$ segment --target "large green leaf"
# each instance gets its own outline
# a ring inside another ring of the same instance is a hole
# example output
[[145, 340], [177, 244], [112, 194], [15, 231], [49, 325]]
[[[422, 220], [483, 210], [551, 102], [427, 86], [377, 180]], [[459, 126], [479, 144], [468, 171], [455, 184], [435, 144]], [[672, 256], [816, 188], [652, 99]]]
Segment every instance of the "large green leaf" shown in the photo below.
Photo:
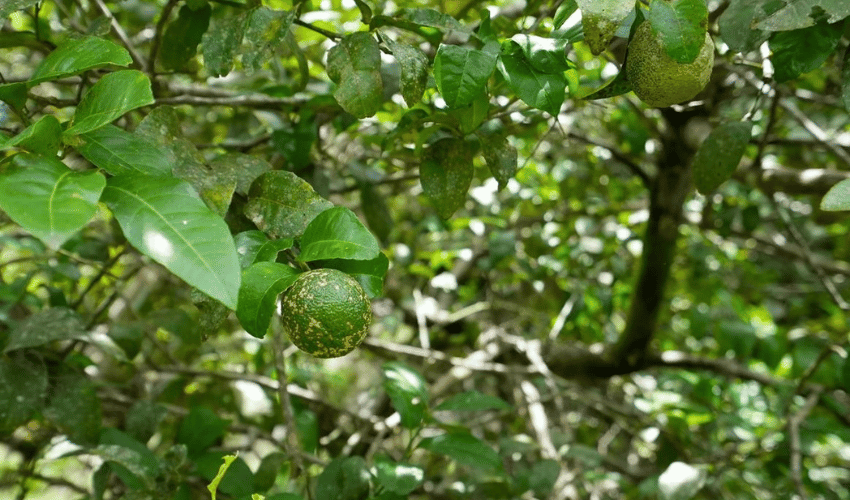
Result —
[[763, 17], [766, 2], [750, 0], [731, 0], [728, 7], [718, 19], [718, 24], [723, 41], [735, 52], [748, 52], [754, 50], [770, 37], [770, 33], [752, 27], [753, 22]]
[[362, 287], [369, 297], [373, 298], [381, 295], [383, 291], [383, 281], [389, 266], [389, 260], [383, 253], [379, 253], [376, 258], [368, 260], [349, 260], [341, 259], [325, 260], [317, 262], [322, 268], [333, 268], [344, 272], [350, 275], [359, 282]]
[[63, 307], [55, 307], [40, 311], [28, 317], [13, 328], [9, 334], [8, 341], [5, 352], [23, 348], [40, 346], [53, 341], [78, 339], [86, 335], [86, 329], [82, 319], [77, 313], [70, 309]]
[[418, 48], [408, 44], [395, 42], [388, 36], [381, 35], [382, 39], [398, 62], [401, 70], [400, 87], [401, 95], [410, 108], [421, 100], [427, 85], [429, 60], [426, 55]]
[[245, 215], [249, 218], [263, 231], [273, 238], [288, 238], [301, 236], [308, 224], [320, 213], [332, 207], [332, 203], [320, 197], [307, 182], [291, 172], [277, 170], [261, 174], [254, 182], [248, 193], [249, 200], [245, 208]]
[[421, 467], [405, 463], [401, 463], [378, 459], [375, 464], [377, 482], [386, 489], [400, 495], [408, 495], [421, 485], [424, 481], [424, 471]]
[[160, 52], [160, 59], [164, 68], [171, 70], [182, 70], [197, 53], [197, 48], [208, 28], [212, 11], [208, 3], [197, 9], [192, 9], [188, 5], [184, 5], [180, 8], [177, 18], [168, 25], [163, 34]]
[[380, 50], [377, 42], [371, 34], [366, 32], [357, 32], [346, 36], [328, 52], [328, 62], [327, 71], [330, 78], [337, 86], [334, 92], [334, 97], [344, 110], [359, 118], [363, 118], [374, 115], [380, 107], [383, 101], [383, 82], [380, 69], [381, 65]]
[[500, 469], [502, 465], [499, 455], [487, 444], [470, 434], [463, 432], [454, 432], [423, 439], [420, 443], [420, 447], [435, 453], [445, 455], [461, 464], [476, 468], [494, 471]]
[[77, 135], [94, 130], [111, 122], [133, 109], [154, 103], [150, 80], [144, 73], [136, 70], [121, 70], [104, 76], [88, 90], [77, 107], [73, 120], [73, 125], [66, 131], [66, 135]]
[[[560, 74], [574, 66], [567, 58], [565, 54], [567, 40], [563, 39], [542, 37], [522, 34], [512, 36], [510, 41], [505, 43], [509, 53], [515, 53], [517, 47], [530, 66], [537, 72], [547, 74]], [[504, 46], [501, 52], [505, 52]]]
[[35, 357], [27, 357], [23, 354], [18, 356], [0, 357], [0, 433], [8, 435], [17, 427], [26, 423], [35, 412], [42, 409], [47, 390], [48, 382], [47, 370], [43, 362]]
[[447, 138], [438, 141], [430, 146], [420, 166], [420, 181], [424, 192], [442, 218], [447, 219], [465, 203], [474, 172], [472, 163], [473, 153], [471, 148], [463, 139]]
[[463, 107], [471, 103], [480, 95], [484, 93], [486, 84], [496, 66], [496, 57], [492, 52], [454, 45], [440, 44], [434, 62], [434, 76], [437, 87], [446, 103], [451, 108]]
[[375, 238], [351, 210], [345, 207], [333, 207], [319, 214], [310, 223], [305, 230], [301, 238], [301, 252], [299, 259], [305, 262], [327, 259], [340, 259], [369, 260], [377, 257], [380, 252], [379, 244]]
[[297, 14], [297, 10], [286, 11], [274, 10], [264, 6], [260, 6], [252, 9], [249, 15], [244, 36], [242, 59], [243, 67], [256, 71], [262, 68], [262, 64], [274, 57], [275, 50], [288, 36], [291, 25]]
[[67, 372], [56, 377], [54, 384], [49, 392], [50, 396], [47, 406], [44, 410], [44, 416], [50, 421], [73, 442], [83, 445], [96, 443], [100, 431], [102, 418], [101, 404], [94, 385], [88, 378], [81, 374], [73, 372]]
[[653, 31], [660, 37], [667, 53], [670, 57], [680, 63], [685, 64], [693, 62], [699, 54], [705, 42], [708, 11], [704, 0], [651, 0], [650, 9], [647, 15], [647, 20], [651, 23]]
[[819, 24], [798, 30], [775, 33], [768, 42], [772, 52], [771, 59], [775, 69], [774, 78], [777, 82], [783, 82], [791, 80], [802, 74], [819, 68], [835, 50], [845, 29], [840, 25]]
[[[230, 455], [233, 459], [217, 486], [219, 491], [235, 498], [248, 500], [254, 491], [254, 475], [249, 467], [242, 458]], [[210, 451], [195, 459], [195, 464], [199, 475], [209, 481], [216, 477], [226, 453], [221, 451]]]
[[68, 40], [60, 45], [41, 62], [28, 82], [29, 87], [45, 81], [54, 80], [81, 73], [88, 70], [107, 65], [127, 66], [133, 62], [126, 49], [111, 41], [91, 36]]
[[850, 211], [850, 179], [845, 179], [832, 187], [823, 198], [820, 205], [820, 209], [827, 211]]
[[45, 115], [37, 121], [26, 128], [17, 135], [0, 145], [0, 149], [4, 149], [16, 147], [47, 156], [55, 156], [59, 148], [61, 141], [62, 128], [57, 118], [52, 115]]
[[383, 366], [384, 381], [383, 385], [395, 409], [400, 413], [401, 423], [405, 428], [414, 429], [421, 425], [428, 406], [428, 394], [426, 382], [422, 375], [411, 367], [399, 362], [387, 362]]
[[110, 178], [103, 193], [103, 200], [113, 212], [129, 242], [135, 247], [193, 286], [232, 309], [236, 309], [240, 278], [239, 262], [232, 237], [224, 221], [210, 211], [188, 183], [171, 177], [160, 177], [137, 174], [128, 174]]
[[153, 175], [169, 175], [175, 159], [171, 151], [144, 137], [123, 130], [113, 125], [107, 125], [100, 128], [80, 135], [84, 143], [76, 148], [85, 158], [95, 165], [114, 175], [133, 173]]
[[522, 53], [518, 51], [513, 53], [503, 53], [498, 60], [497, 67], [513, 92], [529, 106], [546, 111], [554, 116], [558, 114], [565, 98], [566, 80], [563, 73], [543, 73], [536, 69]]
[[202, 37], [202, 49], [205, 67], [211, 76], [223, 76], [229, 73], [233, 65], [233, 61], [242, 42], [247, 24], [247, 12], [236, 15], [226, 16], [214, 23]]
[[74, 172], [57, 159], [26, 153], [22, 153], [12, 157], [0, 175], [0, 207], [17, 223], [52, 248], [58, 248], [92, 218], [97, 210], [97, 203], [106, 182], [104, 177], [97, 171]]
[[598, 55], [605, 49], [616, 33], [617, 29], [635, 7], [635, 2], [631, 0], [578, 0], [577, 2], [582, 14], [582, 23], [584, 34], [584, 40], [588, 45], [594, 55]]
[[701, 193], [707, 194], [713, 191], [732, 176], [742, 158], [751, 135], [752, 124], [746, 120], [742, 122], [729, 122], [716, 127], [703, 142], [694, 156], [692, 165], [695, 185]]
[[242, 275], [242, 282], [239, 292], [239, 300], [236, 315], [244, 329], [250, 334], [258, 338], [263, 338], [268, 328], [275, 309], [278, 296], [291, 286], [298, 276], [298, 272], [289, 266], [273, 262], [258, 262], [243, 270]]
[[845, 18], [850, 15], [850, 3], [845, 0], [787, 0], [784, 6], [756, 24], [755, 28], [770, 31], [785, 31], [794, 30], [811, 26], [819, 22], [834, 23]]

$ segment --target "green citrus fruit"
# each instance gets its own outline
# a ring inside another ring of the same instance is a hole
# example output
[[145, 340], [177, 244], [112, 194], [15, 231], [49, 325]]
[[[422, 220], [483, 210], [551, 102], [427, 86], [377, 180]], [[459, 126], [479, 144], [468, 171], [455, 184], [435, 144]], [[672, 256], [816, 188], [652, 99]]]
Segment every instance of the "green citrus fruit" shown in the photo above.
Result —
[[334, 269], [320, 269], [303, 273], [284, 294], [282, 301], [282, 324], [292, 343], [302, 350], [318, 358], [330, 358], [343, 356], [355, 349], [364, 340], [372, 318], [370, 301], [358, 282], [345, 273]]
[[680, 64], [667, 55], [659, 38], [653, 33], [649, 22], [644, 22], [638, 27], [630, 44], [626, 66], [627, 75], [635, 93], [643, 102], [652, 107], [664, 107], [690, 100], [704, 88], [710, 79], [714, 58], [714, 44], [708, 33], [699, 54], [693, 62], [686, 64]]

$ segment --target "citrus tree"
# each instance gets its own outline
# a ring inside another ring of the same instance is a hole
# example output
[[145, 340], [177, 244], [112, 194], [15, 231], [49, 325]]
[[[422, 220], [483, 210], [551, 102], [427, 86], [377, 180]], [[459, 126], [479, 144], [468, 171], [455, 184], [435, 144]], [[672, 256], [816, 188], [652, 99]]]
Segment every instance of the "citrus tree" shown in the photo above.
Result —
[[848, 359], [850, 160], [850, 56], [846, 0], [602, 0], [426, 2], [229, 0], [6, 0], [0, 4], [0, 490], [8, 498], [458, 499], [463, 498], [850, 498], [850, 363]]

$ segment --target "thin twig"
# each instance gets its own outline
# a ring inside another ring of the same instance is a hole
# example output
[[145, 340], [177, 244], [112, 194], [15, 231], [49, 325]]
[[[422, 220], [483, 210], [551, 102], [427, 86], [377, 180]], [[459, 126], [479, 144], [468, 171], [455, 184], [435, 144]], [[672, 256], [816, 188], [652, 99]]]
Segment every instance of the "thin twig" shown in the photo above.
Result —
[[164, 29], [172, 11], [179, 2], [179, 0], [170, 0], [163, 8], [159, 19], [157, 23], [149, 54], [147, 71], [152, 76], [156, 75], [155, 69], [156, 61]]
[[802, 459], [802, 453], [800, 440], [799, 427], [803, 423], [819, 400], [823, 389], [819, 389], [812, 392], [806, 400], [805, 404], [801, 407], [799, 411], [789, 417], [788, 422], [788, 428], [790, 447], [790, 472], [797, 494], [801, 500], [807, 500], [808, 497], [803, 482]]
[[102, 0], [93, 0], [99, 9], [110, 21], [111, 26], [122, 43], [128, 51], [136, 66], [140, 68], [145, 68], [144, 60], [140, 54], [135, 49], [126, 33], [107, 7]]
[[[278, 395], [287, 429], [286, 438], [284, 443], [287, 453], [292, 459], [294, 467], [293, 476], [296, 477], [300, 474], [304, 474], [306, 478], [306, 491], [308, 499], [312, 499], [308, 472], [300, 453], [302, 448], [292, 405], [287, 387], [286, 360], [283, 353], [285, 346], [280, 332], [271, 332], [272, 342], [271, 348], [273, 349], [278, 382]], [[278, 325], [278, 321], [274, 321], [272, 325]]]

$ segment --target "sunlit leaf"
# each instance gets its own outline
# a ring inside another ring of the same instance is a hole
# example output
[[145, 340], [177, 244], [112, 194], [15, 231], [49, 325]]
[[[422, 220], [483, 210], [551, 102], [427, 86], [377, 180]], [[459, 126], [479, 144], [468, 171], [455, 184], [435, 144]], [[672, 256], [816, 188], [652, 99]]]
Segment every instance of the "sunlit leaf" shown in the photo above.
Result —
[[423, 439], [420, 443], [420, 448], [439, 454], [448, 456], [460, 464], [479, 469], [492, 470], [499, 470], [502, 465], [499, 455], [487, 444], [470, 434], [462, 432], [453, 432]]
[[132, 59], [126, 49], [109, 40], [91, 36], [76, 39], [71, 39], [61, 44], [45, 58], [38, 66], [28, 82], [29, 87], [45, 81], [58, 79], [78, 74], [88, 70], [107, 65], [126, 66], [132, 63]]
[[421, 467], [405, 463], [400, 463], [383, 460], [378, 460], [375, 465], [378, 483], [388, 490], [400, 495], [408, 495], [424, 483], [425, 472]]
[[594, 55], [600, 54], [607, 46], [614, 36], [618, 27], [635, 7], [634, 1], [630, 0], [576, 0], [582, 14], [582, 23], [584, 34], [584, 39]]
[[828, 191], [821, 201], [820, 208], [826, 211], [845, 211], [850, 210], [850, 179], [845, 179], [834, 186]]
[[301, 252], [299, 259], [306, 262], [327, 259], [342, 259], [369, 260], [377, 257], [380, 251], [378, 243], [375, 238], [351, 210], [345, 207], [333, 207], [316, 216], [306, 228], [301, 238]]
[[534, 67], [520, 51], [512, 53], [503, 53], [499, 59], [497, 67], [513, 92], [529, 106], [543, 110], [553, 115], [557, 115], [563, 103], [565, 96], [565, 90], [567, 83], [563, 73], [542, 73]]
[[647, 15], [647, 21], [651, 23], [653, 32], [660, 37], [667, 54], [673, 59], [680, 63], [684, 64], [693, 62], [699, 54], [705, 42], [708, 11], [704, 0], [651, 0], [650, 9]]
[[434, 62], [434, 76], [437, 87], [446, 103], [451, 108], [463, 107], [473, 102], [473, 100], [485, 91], [485, 85], [496, 67], [496, 56], [491, 53], [462, 46], [441, 44], [437, 51]]
[[57, 118], [52, 115], [45, 115], [15, 136], [4, 143], [0, 144], [0, 149], [16, 147], [47, 156], [55, 156], [59, 148], [61, 141], [62, 128]]
[[100, 128], [80, 135], [84, 143], [76, 148], [88, 161], [114, 175], [129, 173], [138, 173], [152, 175], [169, 175], [175, 159], [170, 151], [150, 140], [137, 134], [130, 133], [112, 125], [107, 125]]
[[86, 92], [77, 108], [70, 128], [66, 130], [65, 135], [77, 135], [94, 130], [111, 122], [129, 111], [154, 102], [150, 81], [144, 73], [136, 70], [123, 70], [105, 75]]
[[428, 393], [425, 379], [420, 373], [411, 367], [399, 362], [388, 362], [383, 365], [384, 382], [383, 386], [391, 400], [393, 407], [400, 413], [402, 426], [412, 429], [421, 425], [428, 406]]

